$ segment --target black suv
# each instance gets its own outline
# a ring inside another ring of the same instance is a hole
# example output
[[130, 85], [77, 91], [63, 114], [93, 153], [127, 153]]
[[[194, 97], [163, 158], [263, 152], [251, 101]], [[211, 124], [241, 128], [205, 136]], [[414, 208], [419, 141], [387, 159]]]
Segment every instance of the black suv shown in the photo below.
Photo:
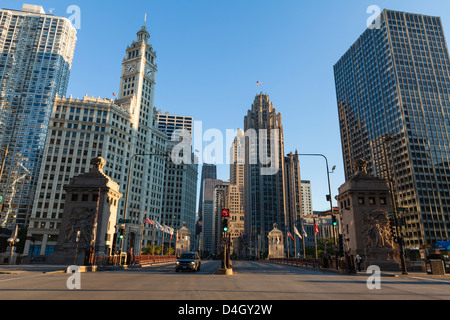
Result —
[[200, 271], [200, 267], [201, 263], [199, 256], [197, 252], [185, 252], [181, 254], [176, 263], [176, 267], [175, 271], [177, 272], [181, 270], [187, 270]]

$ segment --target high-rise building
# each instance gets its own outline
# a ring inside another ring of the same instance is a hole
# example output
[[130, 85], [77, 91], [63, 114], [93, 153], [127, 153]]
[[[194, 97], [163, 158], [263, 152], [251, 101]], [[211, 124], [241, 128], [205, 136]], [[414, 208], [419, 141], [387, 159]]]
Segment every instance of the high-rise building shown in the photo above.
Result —
[[238, 130], [237, 135], [233, 142], [230, 152], [230, 182], [227, 194], [227, 209], [229, 209], [231, 222], [229, 229], [231, 244], [231, 252], [237, 256], [243, 255], [243, 237], [245, 230], [244, 225], [245, 221], [244, 208], [244, 162], [243, 145], [244, 141], [241, 139], [244, 135], [243, 130]]
[[[39, 174], [33, 208], [28, 226], [28, 239], [25, 244], [24, 254], [37, 255], [49, 255], [53, 253], [58, 236], [64, 210], [66, 195], [63, 187], [69, 182], [70, 178], [89, 171], [91, 159], [98, 156], [102, 157], [107, 161], [103, 171], [116, 182], [120, 182], [121, 190], [126, 177], [125, 167], [126, 146], [131, 140], [130, 127], [131, 129], [130, 115], [127, 110], [121, 108], [108, 99], [91, 98], [86, 96], [80, 99], [56, 97], [53, 104], [53, 108], [48, 131], [48, 136], [44, 148], [42, 165]], [[123, 200], [119, 200], [120, 207], [123, 211]]]
[[253, 104], [244, 119], [245, 162], [244, 167], [245, 230], [247, 245], [250, 249], [250, 255], [259, 256], [268, 252], [268, 234], [273, 228], [275, 222], [284, 234], [289, 228], [285, 203], [284, 142], [281, 114], [277, 112], [270, 101], [269, 96], [261, 93], [256, 96]]
[[119, 99], [115, 100], [85, 97], [81, 100], [77, 99], [58, 97], [54, 100], [48, 137], [44, 146], [44, 156], [40, 171], [39, 180], [28, 235], [34, 241], [27, 241], [24, 252], [36, 254], [52, 254], [54, 237], [58, 232], [64, 201], [63, 187], [73, 175], [88, 171], [90, 160], [94, 157], [101, 156], [106, 160], [105, 173], [119, 184], [120, 192], [125, 195], [118, 202], [118, 219], [131, 220], [125, 226], [127, 230], [127, 239], [117, 249], [127, 251], [133, 248], [133, 252], [138, 252], [148, 244], [161, 244], [163, 233], [148, 225], [143, 225], [144, 217], [161, 223], [164, 186], [165, 163], [170, 160], [163, 156], [166, 152], [167, 135], [156, 128], [157, 115], [153, 103], [156, 66], [155, 59], [156, 55], [148, 41], [149, 35], [144, 25], [137, 34], [137, 39], [126, 50], [126, 56], [122, 63]]
[[25, 4], [21, 10], [0, 9], [0, 148], [4, 149], [8, 148], [3, 174], [0, 181], [0, 193], [3, 197], [4, 210], [0, 214], [0, 226], [10, 228], [16, 225], [25, 226], [29, 220], [32, 208], [34, 194], [38, 180], [53, 100], [57, 94], [63, 97], [66, 93], [76, 40], [76, 31], [68, 19], [44, 13], [43, 7]]
[[309, 180], [301, 180], [301, 184], [302, 210], [302, 216], [313, 214], [312, 200], [311, 183]]
[[[285, 194], [286, 226], [287, 224], [286, 232], [290, 232], [293, 237], [295, 235], [294, 226], [299, 230], [301, 230], [302, 207], [302, 194], [301, 187], [302, 189], [299, 157], [297, 149], [295, 153], [291, 152], [285, 156], [284, 163], [285, 161]], [[289, 252], [290, 257], [295, 257], [297, 253], [295, 250], [301, 246], [297, 246], [298, 238], [296, 237], [292, 240], [287, 239], [289, 244], [286, 248]]]
[[199, 204], [198, 205], [198, 214], [196, 227], [196, 231], [195, 233], [197, 238], [199, 239], [203, 228], [202, 226], [203, 222], [203, 213], [204, 185], [204, 181], [207, 179], [217, 179], [217, 168], [215, 164], [202, 163], [202, 168], [200, 182]]
[[[162, 206], [161, 223], [177, 230], [182, 228], [185, 222], [185, 227], [189, 230], [191, 235], [195, 233], [196, 221], [196, 205], [198, 172], [198, 165], [194, 153], [190, 149], [190, 162], [186, 163], [182, 162], [178, 164], [173, 161], [166, 161], [165, 170], [165, 177], [163, 202]], [[167, 143], [167, 153], [172, 154], [173, 147], [180, 142], [174, 138], [172, 142], [172, 136], [175, 130], [185, 130], [192, 135], [193, 118], [186, 116], [172, 115], [167, 112], [164, 114], [159, 111], [157, 115], [157, 123], [159, 130], [167, 134], [169, 140]], [[170, 241], [167, 238], [165, 242]]]
[[158, 110], [157, 117], [157, 125], [159, 130], [167, 134], [168, 140], [171, 141], [173, 132], [178, 129], [188, 131], [192, 136], [193, 122], [193, 117], [189, 116], [172, 115], [167, 112], [163, 114], [160, 109]]
[[214, 253], [215, 249], [214, 241], [215, 219], [214, 201], [215, 199], [215, 187], [218, 185], [223, 183], [223, 181], [219, 179], [205, 179], [203, 182], [203, 200], [202, 198], [203, 206], [203, 216], [201, 236], [199, 241], [200, 245], [201, 255], [210, 255]]
[[207, 179], [217, 179], [217, 168], [215, 164], [202, 163], [202, 167], [201, 180], [199, 201], [198, 216], [199, 221], [202, 221], [203, 213], [202, 215], [203, 197], [204, 199], [203, 182]]
[[450, 217], [450, 60], [440, 17], [387, 10], [383, 10], [376, 24], [366, 30], [334, 66], [335, 79], [346, 181], [355, 174], [353, 163], [361, 158], [368, 162], [367, 172], [378, 177], [392, 179], [394, 200], [401, 220], [405, 248], [422, 247], [440, 240], [449, 240]]

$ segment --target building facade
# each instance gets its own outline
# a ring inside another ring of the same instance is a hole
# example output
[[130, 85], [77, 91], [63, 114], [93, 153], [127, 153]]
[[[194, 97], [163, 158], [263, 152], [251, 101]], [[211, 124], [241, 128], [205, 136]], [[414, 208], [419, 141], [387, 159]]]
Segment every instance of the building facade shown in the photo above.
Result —
[[196, 245], [199, 249], [201, 246], [201, 235], [203, 228], [203, 214], [204, 184], [205, 179], [217, 179], [217, 168], [215, 164], [202, 163], [202, 166], [200, 182], [200, 188], [198, 208], [197, 215], [196, 229], [195, 233], [196, 239]]
[[12, 229], [15, 225], [26, 226], [33, 208], [33, 199], [38, 180], [52, 107], [53, 100], [57, 94], [63, 97], [66, 93], [76, 40], [76, 31], [68, 19], [47, 14], [41, 6], [23, 5], [22, 11], [4, 9], [0, 10], [0, 88], [0, 149], [8, 149], [3, 174], [0, 181], [0, 193], [3, 197], [4, 210], [0, 214], [0, 226]]
[[450, 59], [440, 18], [412, 13], [383, 10], [379, 18], [379, 27], [366, 30], [334, 66], [335, 79], [345, 173], [347, 181], [354, 175], [353, 164], [360, 158], [368, 161], [367, 172], [377, 177], [393, 179], [394, 206], [401, 209], [402, 232], [405, 248], [418, 248], [443, 240], [449, 241], [450, 219], [450, 123]]
[[217, 179], [217, 168], [215, 164], [202, 163], [201, 179], [200, 192], [199, 198], [198, 215], [198, 220], [202, 222], [203, 213], [202, 215], [203, 209], [202, 211], [203, 203], [204, 192], [203, 189], [203, 182], [207, 179]]
[[[196, 221], [196, 205], [197, 195], [198, 165], [194, 153], [190, 150], [190, 160], [187, 164], [183, 162], [178, 164], [171, 160], [166, 161], [165, 168], [164, 191], [161, 220], [163, 224], [175, 229], [180, 229], [184, 226], [190, 233], [190, 237], [195, 233]], [[157, 123], [159, 130], [164, 132], [168, 136], [167, 151], [171, 155], [174, 146], [179, 142], [174, 135], [175, 130], [186, 130], [192, 136], [193, 117], [172, 115], [167, 112], [163, 114], [159, 111], [157, 115]], [[170, 240], [166, 239], [167, 243]]]
[[104, 168], [105, 174], [117, 182], [121, 181], [120, 188], [122, 192], [123, 182], [126, 178], [125, 169], [125, 146], [132, 140], [129, 131], [131, 127], [130, 116], [128, 111], [117, 106], [111, 100], [95, 98], [85, 96], [81, 99], [56, 97], [54, 101], [48, 129], [48, 137], [44, 149], [43, 160], [40, 172], [27, 235], [31, 240], [26, 241], [24, 253], [32, 255], [49, 255], [53, 253], [58, 236], [65, 205], [66, 196], [64, 187], [72, 177], [89, 171], [91, 159], [98, 156], [104, 157], [107, 162]]
[[313, 214], [312, 198], [311, 183], [309, 180], [301, 180], [301, 187], [302, 207], [302, 214], [303, 216], [311, 214]]
[[287, 237], [288, 246], [285, 248], [289, 250], [288, 257], [296, 256], [296, 250], [298, 246], [299, 239], [293, 235], [295, 235], [294, 226], [299, 230], [301, 229], [302, 205], [302, 188], [299, 157], [297, 149], [295, 153], [291, 152], [285, 156], [285, 181], [286, 187], [285, 187], [286, 219], [286, 225], [290, 227], [285, 230], [293, 236], [291, 238]]
[[200, 244], [201, 255], [212, 255], [215, 251], [215, 242], [214, 238], [215, 222], [214, 199], [215, 201], [215, 187], [218, 185], [223, 183], [223, 181], [219, 179], [205, 179], [203, 182], [203, 197], [202, 201], [203, 205], [203, 212], [202, 229], [199, 242]]
[[[123, 225], [127, 231], [127, 237], [117, 250], [138, 252], [148, 244], [162, 244], [163, 232], [144, 224], [144, 217], [161, 223], [164, 186], [165, 162], [169, 161], [164, 155], [166, 151], [167, 135], [156, 128], [157, 121], [156, 110], [153, 105], [156, 65], [156, 55], [148, 41], [149, 35], [144, 25], [137, 34], [137, 38], [126, 50], [126, 56], [122, 63], [122, 72], [118, 99], [114, 101], [107, 99], [85, 97], [81, 99], [55, 97], [48, 136], [44, 148], [44, 158], [41, 167], [32, 216], [29, 226], [28, 235], [33, 241], [27, 240], [24, 253], [47, 255], [51, 253], [63, 210], [65, 196], [62, 189], [71, 176], [89, 170], [88, 165], [91, 158], [101, 156], [106, 160], [105, 173], [119, 184], [119, 190], [124, 196], [118, 203], [118, 218], [131, 221]], [[123, 227], [118, 222], [117, 229]]]
[[244, 154], [240, 154], [240, 152], [244, 151], [241, 138], [244, 134], [243, 130], [238, 130], [237, 135], [233, 142], [230, 152], [230, 183], [227, 195], [227, 207], [230, 211], [230, 217], [231, 221], [229, 230], [231, 243], [231, 253], [237, 257], [242, 257], [244, 253], [243, 250], [243, 243], [245, 228], [244, 199], [244, 162], [243, 158]]

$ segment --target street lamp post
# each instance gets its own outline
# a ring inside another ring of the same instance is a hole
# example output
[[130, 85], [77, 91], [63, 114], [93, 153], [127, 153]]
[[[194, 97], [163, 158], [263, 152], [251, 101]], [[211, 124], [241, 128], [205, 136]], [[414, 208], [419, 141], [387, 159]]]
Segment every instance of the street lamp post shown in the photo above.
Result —
[[[326, 163], [326, 168], [328, 184], [329, 196], [328, 194], [329, 198], [328, 199], [330, 203], [330, 214], [333, 215], [333, 208], [331, 190], [330, 177], [330, 173], [332, 173], [333, 173], [336, 168], [336, 166], [333, 166], [332, 171], [330, 172], [328, 162], [328, 160], [326, 156], [322, 154], [299, 154], [299, 156], [319, 156], [324, 158]], [[338, 267], [338, 263], [337, 252], [336, 253], [336, 267]], [[336, 239], [334, 239], [334, 240], [336, 244]]]
[[407, 270], [406, 265], [404, 248], [403, 243], [403, 237], [400, 232], [400, 229], [398, 221], [398, 214], [397, 207], [396, 198], [394, 194], [393, 180], [390, 174], [389, 163], [387, 158], [386, 147], [386, 142], [390, 142], [392, 140], [392, 136], [389, 134], [383, 135], [383, 141], [384, 149], [383, 147], [385, 161], [386, 165], [387, 175], [389, 186], [393, 208], [394, 218], [396, 230], [398, 236], [400, 249], [401, 260], [402, 274], [407, 275]]
[[[128, 200], [130, 183], [131, 177], [132, 163], [134, 158], [138, 156], [158, 156], [169, 157], [172, 155], [168, 154], [150, 153], [146, 154], [134, 154], [130, 159], [130, 161], [128, 173], [127, 187], [126, 194], [125, 202], [124, 215], [123, 219], [126, 219], [128, 206]], [[120, 251], [122, 254], [124, 238], [121, 239]]]
[[8, 153], [9, 145], [6, 145], [8, 146], [4, 149], [0, 149], [0, 152], [2, 152], [2, 161], [0, 169], [0, 180], [1, 180], [3, 172], [6, 159]]

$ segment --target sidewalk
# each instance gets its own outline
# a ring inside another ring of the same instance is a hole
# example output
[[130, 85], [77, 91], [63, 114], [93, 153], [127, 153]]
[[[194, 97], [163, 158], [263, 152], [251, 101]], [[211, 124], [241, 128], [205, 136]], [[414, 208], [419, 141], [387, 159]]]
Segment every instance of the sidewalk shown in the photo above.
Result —
[[[450, 274], [440, 275], [435, 275], [426, 273], [428, 272], [412, 271], [408, 271], [407, 274], [402, 274], [402, 272], [400, 271], [385, 271], [381, 270], [381, 276], [388, 277], [420, 277], [425, 278], [423, 277], [434, 278], [443, 278], [450, 279]], [[362, 271], [356, 273], [355, 275], [359, 275], [366, 276], [371, 274], [374, 272], [367, 272], [367, 270], [360, 270]]]
[[0, 274], [11, 274], [34, 273], [46, 273], [65, 272], [68, 266], [64, 265], [56, 265], [34, 264], [24, 264], [22, 265], [0, 265]]
[[[59, 265], [37, 264], [23, 264], [19, 265], [0, 265], [0, 274], [12, 274], [35, 273], [65, 273], [67, 269], [68, 265]], [[99, 271], [122, 270], [128, 269], [149, 267], [175, 262], [167, 262], [163, 263], [151, 263], [140, 265], [132, 265], [110, 266], [79, 266], [81, 272]]]

